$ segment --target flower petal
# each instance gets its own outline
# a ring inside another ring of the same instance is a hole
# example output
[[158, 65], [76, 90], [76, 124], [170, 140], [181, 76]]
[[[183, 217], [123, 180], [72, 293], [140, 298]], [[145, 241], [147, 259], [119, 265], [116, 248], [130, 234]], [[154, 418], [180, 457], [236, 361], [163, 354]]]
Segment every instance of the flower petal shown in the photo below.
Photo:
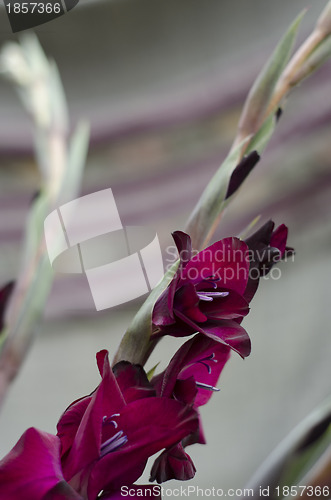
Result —
[[220, 240], [204, 250], [200, 252], [191, 259], [181, 274], [181, 280], [180, 285], [183, 282], [190, 281], [195, 284], [212, 277], [216, 280], [219, 280], [218, 287], [234, 290], [241, 294], [244, 292], [247, 283], [249, 270], [248, 249], [247, 245], [242, 241], [237, 238], [231, 237]]
[[271, 237], [275, 224], [272, 220], [269, 220], [264, 224], [255, 232], [249, 237], [245, 239], [245, 243], [247, 244], [250, 249], [254, 250], [258, 248], [268, 246], [270, 242]]
[[[177, 337], [183, 337], [191, 335], [197, 331], [194, 324], [194, 328], [192, 328], [191, 324], [176, 318], [176, 322], [175, 324], [162, 327], [158, 332], [153, 334], [154, 339], [155, 338], [168, 335], [170, 336]], [[186, 321], [186, 318], [183, 314], [183, 316]]]
[[180, 268], [183, 269], [188, 263], [192, 256], [192, 245], [190, 236], [184, 232], [180, 231], [174, 231], [172, 235], [177, 248], [180, 260]]
[[180, 275], [176, 274], [173, 279], [168, 286], [160, 296], [156, 302], [153, 309], [152, 317], [152, 321], [154, 325], [159, 326], [166, 326], [175, 323], [173, 308], [174, 297], [176, 292], [177, 286], [179, 280], [179, 276]]
[[[188, 380], [192, 378], [198, 383], [213, 387], [217, 384], [220, 375], [224, 367], [230, 356], [230, 347], [220, 342], [219, 339], [214, 340], [202, 334], [198, 334], [183, 344], [173, 357], [168, 367], [162, 375], [162, 381], [159, 374], [151, 383], [156, 383], [163, 396], [169, 397], [175, 392], [178, 381]], [[211, 396], [213, 391], [206, 388], [198, 387], [198, 391], [195, 398], [194, 407], [196, 408], [207, 403]]]
[[[9, 453], [0, 463], [0, 489], [2, 498], [8, 500], [42, 500], [46, 494], [60, 483], [63, 479], [60, 460], [60, 441], [58, 437], [38, 430], [34, 428], [30, 428], [24, 433], [15, 446]], [[68, 486], [69, 493], [74, 493], [72, 489]]]
[[63, 481], [61, 481], [44, 496], [42, 500], [84, 500], [82, 496], [80, 495], [75, 491], [71, 487], [67, 482]]
[[283, 225], [278, 226], [274, 232], [272, 234], [270, 241], [270, 246], [278, 249], [280, 253], [280, 254], [282, 258], [284, 254], [286, 249], [286, 245], [288, 234], [288, 229], [286, 225], [282, 224]]
[[[120, 411], [126, 404], [113, 373], [110, 367], [108, 357], [108, 352], [104, 350], [97, 353], [97, 360], [99, 369], [102, 376], [102, 380], [98, 387], [92, 395], [85, 412], [81, 419], [72, 445], [67, 455], [62, 459], [62, 465], [65, 479], [68, 481], [80, 471], [89, 466], [100, 456], [103, 417], [111, 415]], [[61, 420], [66, 419], [66, 411], [58, 423], [63, 432], [64, 427]], [[74, 407], [69, 407], [69, 411], [73, 413]], [[80, 418], [80, 412], [77, 412], [77, 418]]]
[[198, 414], [191, 408], [171, 399], [157, 397], [148, 399], [148, 405], [142, 398], [127, 405], [116, 419], [119, 430], [123, 430], [128, 439], [127, 443], [117, 450], [106, 455], [97, 462], [91, 471], [88, 489], [88, 498], [94, 500], [101, 489], [118, 489], [123, 485], [129, 485], [135, 482], [142, 473], [148, 458], [163, 448], [167, 448], [177, 443], [197, 429], [198, 425]]
[[250, 302], [256, 293], [259, 283], [260, 277], [268, 274], [275, 263], [276, 263], [284, 257], [286, 252], [288, 256], [295, 251], [294, 250], [286, 246], [288, 231], [287, 227], [283, 223], [274, 231], [274, 222], [270, 219], [252, 235], [245, 240], [250, 250], [250, 267], [249, 280], [244, 295], [246, 299]]
[[142, 366], [138, 365], [134, 365], [126, 361], [122, 361], [113, 366], [113, 372], [120, 389], [127, 404], [128, 403], [138, 399], [155, 396], [155, 390], [151, 385]]
[[193, 376], [181, 380], [177, 380], [174, 387], [173, 394], [174, 399], [188, 405], [193, 405], [197, 395], [198, 390], [196, 384], [194, 377]]
[[191, 479], [195, 476], [196, 469], [192, 460], [188, 454], [184, 450], [183, 445], [179, 444], [169, 449], [164, 451], [154, 462], [151, 472], [150, 481], [156, 481], [160, 484], [168, 480], [175, 479], [183, 481]]
[[182, 271], [190, 259], [191, 259], [192, 251], [191, 239], [189, 235], [181, 231], [174, 231], [172, 235], [177, 248], [180, 260], [179, 266], [173, 279], [168, 286], [155, 303], [152, 315], [152, 321], [155, 326], [166, 326], [175, 323], [175, 320], [173, 310], [174, 299]]
[[217, 324], [209, 322], [203, 325], [203, 331], [207, 336], [216, 341], [218, 341], [228, 346], [235, 351], [242, 357], [246, 357], [250, 354], [251, 350], [251, 344], [250, 339], [245, 329], [242, 327], [235, 321], [227, 320], [229, 321], [221, 321], [217, 322]]
[[193, 376], [198, 386], [198, 392], [195, 400], [194, 407], [196, 408], [207, 403], [213, 394], [213, 388], [215, 388], [225, 365], [230, 358], [231, 350], [229, 347], [217, 341], [205, 336], [198, 334], [191, 341], [191, 347], [189, 355], [185, 360], [185, 364], [180, 371], [178, 377], [180, 379], [186, 379]]
[[174, 302], [174, 315], [178, 310], [187, 317], [197, 322], [203, 322], [207, 320], [207, 317], [201, 311], [199, 307], [200, 300], [195, 289], [194, 283], [187, 282], [176, 292]]
[[260, 159], [260, 157], [257, 151], [253, 151], [243, 158], [234, 170], [231, 176], [225, 198], [225, 200], [234, 194], [241, 185]]
[[63, 457], [69, 450], [73, 444], [75, 437], [81, 421], [86, 410], [91, 401], [91, 396], [87, 396], [72, 403], [65, 411], [61, 417], [57, 425], [57, 435], [61, 441], [61, 457]]
[[6, 308], [8, 302], [14, 287], [14, 283], [13, 281], [8, 283], [0, 290], [0, 332], [1, 332], [4, 326], [4, 315]]
[[211, 301], [202, 303], [200, 307], [203, 313], [210, 319], [230, 319], [241, 318], [245, 316], [249, 313], [249, 305], [246, 299], [241, 295], [235, 291], [231, 290], [226, 297], [216, 297]]

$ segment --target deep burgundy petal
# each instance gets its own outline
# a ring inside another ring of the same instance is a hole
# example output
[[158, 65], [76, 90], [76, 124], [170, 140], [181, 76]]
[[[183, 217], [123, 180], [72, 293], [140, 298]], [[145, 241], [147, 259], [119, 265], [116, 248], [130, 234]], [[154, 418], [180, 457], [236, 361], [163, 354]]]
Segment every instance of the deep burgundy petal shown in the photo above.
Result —
[[182, 442], [184, 448], [191, 445], [196, 444], [205, 444], [207, 443], [203, 429], [202, 420], [200, 414], [199, 416], [199, 426], [197, 430], [193, 433], [183, 439]]
[[126, 403], [142, 398], [151, 397], [156, 396], [155, 390], [151, 385], [143, 368], [141, 365], [134, 365], [126, 361], [122, 361], [113, 366], [113, 372]]
[[165, 291], [161, 294], [154, 307], [152, 317], [152, 322], [158, 326], [164, 326], [172, 324], [175, 322], [173, 311], [173, 307], [174, 299], [182, 271], [191, 257], [192, 253], [191, 239], [186, 233], [179, 231], [175, 231], [172, 235], [178, 251], [180, 260], [179, 266], [173, 279]]
[[247, 301], [243, 296], [232, 290], [230, 290], [228, 295], [224, 297], [214, 298], [210, 302], [205, 301], [200, 304], [200, 307], [203, 313], [210, 319], [231, 319], [238, 318], [246, 316], [249, 312], [249, 305]]
[[6, 307], [14, 287], [14, 282], [10, 282], [4, 286], [0, 291], [0, 332], [1, 332], [4, 326], [4, 315]]
[[242, 159], [233, 172], [230, 179], [225, 199], [229, 198], [238, 189], [255, 166], [261, 158], [257, 152], [258, 151], [253, 151]]
[[184, 232], [180, 231], [174, 231], [172, 235], [177, 248], [180, 260], [180, 268], [183, 269], [191, 258], [192, 256], [192, 245], [190, 236]]
[[[0, 487], [1, 497], [5, 500], [43, 500], [44, 496], [58, 484], [63, 478], [60, 461], [60, 440], [55, 436], [38, 430], [34, 428], [30, 428], [25, 432], [11, 451], [0, 463]], [[70, 486], [68, 490], [72, 492]]]
[[57, 425], [57, 435], [61, 441], [61, 456], [64, 456], [69, 450], [73, 444], [76, 434], [84, 414], [91, 400], [91, 396], [87, 396], [71, 404], [66, 410], [61, 417]]
[[195, 476], [196, 469], [192, 460], [188, 454], [184, 450], [183, 445], [179, 444], [169, 449], [164, 451], [154, 462], [151, 472], [150, 481], [156, 481], [160, 484], [171, 479], [175, 479], [183, 481], [191, 479]]
[[190, 281], [195, 284], [212, 277], [218, 280], [217, 285], [220, 288], [225, 288], [237, 291], [241, 295], [245, 290], [248, 278], [249, 267], [248, 248], [246, 244], [237, 238], [231, 237], [221, 240], [195, 255], [186, 266], [182, 273], [180, 285], [184, 282]]
[[176, 313], [181, 321], [186, 323], [192, 329], [192, 333], [201, 333], [230, 347], [244, 357], [248, 356], [250, 353], [250, 340], [247, 333], [240, 325], [240, 317], [232, 320], [209, 320], [202, 324], [196, 323], [177, 311]]
[[[194, 337], [183, 344], [173, 357], [170, 362], [167, 369], [161, 374], [152, 379], [152, 383], [156, 385], [160, 394], [166, 397], [171, 397], [178, 388], [178, 380], [182, 381], [193, 378], [196, 382], [214, 387], [215, 386], [224, 367], [230, 356], [230, 347], [220, 342], [218, 338], [214, 340], [202, 334], [199, 334]], [[212, 395], [212, 391], [202, 387], [198, 387], [198, 391], [195, 399], [194, 406], [197, 407], [206, 403]]]
[[245, 243], [247, 244], [250, 249], [254, 250], [262, 245], [264, 247], [269, 245], [272, 233], [275, 225], [273, 221], [269, 220], [255, 232], [249, 237], [245, 239]]
[[246, 289], [244, 293], [244, 297], [247, 302], [250, 303], [254, 296], [258, 288], [261, 274], [260, 272], [259, 265], [257, 264], [252, 263], [250, 271], [250, 277], [248, 281]]
[[153, 309], [152, 317], [152, 321], [154, 325], [161, 326], [172, 325], [175, 321], [173, 311], [173, 304], [179, 278], [179, 274], [176, 274], [171, 282], [167, 288], [160, 296], [156, 302]]
[[195, 398], [194, 407], [196, 408], [207, 403], [213, 394], [213, 390], [217, 385], [219, 378], [224, 367], [230, 357], [231, 351], [230, 347], [208, 337], [198, 334], [191, 342], [190, 356], [186, 356], [184, 363], [178, 375], [178, 379], [186, 379], [190, 377], [194, 378], [198, 388], [198, 392]]
[[101, 489], [119, 489], [123, 485], [133, 484], [141, 475], [148, 458], [162, 449], [172, 446], [197, 429], [198, 425], [198, 416], [194, 410], [176, 401], [166, 398], [149, 398], [147, 403], [142, 399], [132, 402], [124, 408], [116, 419], [118, 425], [117, 429], [122, 431], [127, 437], [127, 443], [117, 450], [109, 453], [96, 462], [91, 472], [88, 488], [88, 500], [94, 500]]
[[196, 322], [203, 322], [207, 320], [207, 317], [201, 311], [199, 307], [200, 300], [195, 289], [195, 287], [192, 283], [188, 282], [181, 286], [179, 290], [176, 291], [174, 302], [174, 314], [176, 315], [177, 311], [179, 311], [187, 317]]
[[246, 241], [250, 249], [250, 258], [251, 262], [250, 269], [250, 276], [244, 296], [249, 301], [252, 299], [258, 287], [260, 277], [268, 274], [275, 263], [282, 259], [287, 251], [290, 250], [290, 254], [292, 249], [290, 249], [286, 246], [288, 231], [287, 227], [283, 224], [278, 227], [274, 230], [274, 222], [270, 220], [250, 236]]
[[251, 255], [253, 262], [265, 265], [269, 265], [268, 271], [270, 270], [273, 264], [281, 259], [285, 255], [288, 232], [288, 228], [283, 224], [279, 226], [274, 230], [274, 221], [269, 220], [251, 236], [245, 240], [250, 249], [254, 253]]
[[61, 481], [54, 487], [44, 496], [42, 500], [84, 500], [83, 497], [73, 490], [69, 484], [64, 481]]
[[198, 390], [196, 384], [194, 377], [192, 376], [176, 381], [173, 392], [173, 396], [176, 400], [189, 405], [193, 405], [197, 395]]
[[203, 325], [203, 330], [206, 335], [212, 339], [219, 342], [223, 343], [228, 346], [235, 351], [242, 357], [246, 357], [250, 354], [251, 350], [251, 344], [250, 339], [245, 329], [242, 327], [235, 321], [227, 320], [229, 321], [221, 321], [217, 322], [217, 324], [209, 322]]
[[166, 370], [157, 376], [152, 378], [151, 382], [157, 389], [158, 394], [164, 397], [171, 397], [173, 393], [179, 374], [185, 365], [185, 361], [189, 354], [192, 347], [192, 343], [195, 337], [186, 342], [180, 347], [172, 358]]
[[175, 324], [163, 327], [156, 333], [152, 334], [155, 338], [167, 335], [175, 337], [183, 337], [191, 335], [197, 331], [194, 326], [194, 328], [193, 328], [188, 324], [184, 321], [178, 320], [180, 319], [176, 318], [176, 322]]
[[272, 234], [270, 241], [270, 246], [277, 248], [280, 252], [282, 258], [285, 252], [288, 233], [288, 228], [283, 224], [277, 227], [277, 228]]
[[[125, 406], [125, 402], [109, 364], [108, 355], [108, 351], [100, 351], [97, 355], [97, 360], [99, 369], [102, 376], [102, 380], [97, 389], [93, 394], [86, 410], [81, 420], [71, 448], [66, 456], [62, 459], [62, 465], [65, 479], [68, 481], [74, 476], [85, 468], [90, 466], [94, 460], [99, 459], [101, 443], [103, 416], [107, 417], [119, 411]], [[62, 420], [66, 418], [66, 414], [63, 414]]]

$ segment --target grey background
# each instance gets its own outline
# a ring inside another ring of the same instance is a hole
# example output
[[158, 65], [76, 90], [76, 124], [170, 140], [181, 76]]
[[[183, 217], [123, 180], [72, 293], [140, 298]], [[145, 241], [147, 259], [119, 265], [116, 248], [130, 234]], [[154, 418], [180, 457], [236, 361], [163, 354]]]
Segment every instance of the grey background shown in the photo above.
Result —
[[[68, 99], [72, 125], [81, 117], [88, 117], [92, 126], [92, 140], [82, 191], [86, 193], [107, 187], [113, 187], [123, 224], [152, 226], [158, 233], [164, 249], [171, 244], [170, 231], [182, 228], [201, 191], [230, 146], [243, 99], [258, 70], [290, 22], [305, 5], [304, 1], [240, 0], [236, 1], [210, 0], [123, 0], [111, 2], [86, 2], [61, 18], [36, 30], [44, 49], [57, 61]], [[202, 411], [208, 446], [194, 446], [189, 451], [197, 466], [197, 476], [191, 483], [203, 488], [240, 488], [279, 441], [308, 413], [331, 392], [330, 371], [331, 340], [329, 323], [330, 281], [330, 83], [331, 69], [329, 65], [297, 89], [289, 101], [274, 138], [263, 158], [223, 220], [218, 236], [236, 234], [259, 213], [263, 220], [271, 215], [279, 223], [285, 222], [290, 228], [290, 243], [297, 251], [294, 261], [281, 264], [281, 279], [262, 282], [244, 325], [252, 338], [253, 352], [245, 362], [233, 355], [220, 380], [220, 391]], [[89, 293], [83, 283], [66, 276], [56, 280], [38, 336], [0, 414], [0, 455], [7, 453], [27, 427], [33, 426], [52, 432], [61, 413], [71, 401], [91, 391], [98, 382], [94, 352], [107, 347], [113, 354], [139, 303], [96, 314], [90, 306]], [[14, 277], [18, 266], [21, 239], [28, 202], [38, 183], [33, 159], [31, 127], [11, 87], [0, 81], [0, 119], [1, 187], [0, 204], [1, 282]], [[154, 354], [148, 366], [162, 359], [161, 367], [181, 343], [175, 339], [165, 339]], [[304, 18], [300, 39], [311, 27], [326, 2], [315, 0]], [[3, 8], [0, 12], [0, 37], [2, 42], [13, 38]]]

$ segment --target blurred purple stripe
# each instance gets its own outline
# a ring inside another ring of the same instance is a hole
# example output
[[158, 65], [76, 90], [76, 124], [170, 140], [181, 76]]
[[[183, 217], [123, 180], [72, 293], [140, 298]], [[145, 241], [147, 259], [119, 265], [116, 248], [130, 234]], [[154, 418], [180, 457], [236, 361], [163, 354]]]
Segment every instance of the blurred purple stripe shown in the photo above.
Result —
[[[120, 111], [115, 119], [110, 104], [108, 116], [103, 118], [99, 115], [105, 111], [100, 103], [100, 110], [95, 112], [95, 116], [87, 117], [91, 122], [91, 146], [93, 147], [123, 138], [153, 131], [153, 132], [188, 122], [197, 121], [219, 114], [223, 111], [241, 106], [258, 71], [262, 66], [268, 55], [266, 51], [259, 51], [258, 55], [255, 50], [253, 57], [248, 57], [243, 61], [238, 61], [235, 66], [230, 67], [230, 72], [224, 75], [216, 72], [208, 77], [200, 77], [200, 81], [191, 84], [186, 93], [180, 96], [174, 92], [173, 97], [170, 90], [164, 90], [165, 98], [152, 97], [148, 107], [144, 108], [142, 112], [133, 111], [131, 115], [126, 117]], [[20, 157], [33, 155], [33, 145], [31, 141], [31, 132], [29, 128], [26, 133], [21, 130], [15, 138], [15, 144], [11, 144], [9, 140], [0, 140], [0, 156], [4, 158], [14, 156]], [[331, 73], [331, 65], [327, 64], [319, 69], [317, 75], [311, 78], [305, 85], [305, 92], [309, 92], [314, 88], [329, 82]], [[0, 138], [5, 136], [0, 125]], [[80, 105], [79, 118], [84, 107]], [[73, 111], [72, 115], [78, 114]]]

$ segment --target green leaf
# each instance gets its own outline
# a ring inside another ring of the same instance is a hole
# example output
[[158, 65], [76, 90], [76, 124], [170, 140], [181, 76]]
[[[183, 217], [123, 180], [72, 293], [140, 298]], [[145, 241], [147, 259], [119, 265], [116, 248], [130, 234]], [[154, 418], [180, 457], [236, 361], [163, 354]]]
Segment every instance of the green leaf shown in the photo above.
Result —
[[309, 56], [303, 64], [300, 69], [295, 76], [295, 78], [292, 83], [294, 87], [304, 79], [308, 77], [313, 73], [323, 64], [331, 57], [331, 34], [323, 40]]
[[260, 125], [267, 108], [276, 85], [290, 57], [298, 28], [305, 12], [304, 10], [295, 20], [291, 25], [281, 40], [270, 58], [265, 65], [255, 81], [247, 97], [241, 117], [239, 125], [239, 129], [242, 137], [254, 134]]
[[317, 22], [316, 27], [318, 30], [322, 31], [324, 35], [327, 35], [331, 33], [331, 1], [329, 0], [325, 8], [322, 12]]
[[309, 472], [331, 444], [331, 425], [329, 424], [325, 431], [315, 440], [308, 446], [294, 454], [288, 464], [280, 480], [280, 484], [285, 485], [292, 485], [299, 484]]
[[157, 364], [150, 369], [147, 373], [147, 377], [149, 381], [151, 380], [154, 375], [155, 372], [157, 368], [160, 363], [159, 361]]

